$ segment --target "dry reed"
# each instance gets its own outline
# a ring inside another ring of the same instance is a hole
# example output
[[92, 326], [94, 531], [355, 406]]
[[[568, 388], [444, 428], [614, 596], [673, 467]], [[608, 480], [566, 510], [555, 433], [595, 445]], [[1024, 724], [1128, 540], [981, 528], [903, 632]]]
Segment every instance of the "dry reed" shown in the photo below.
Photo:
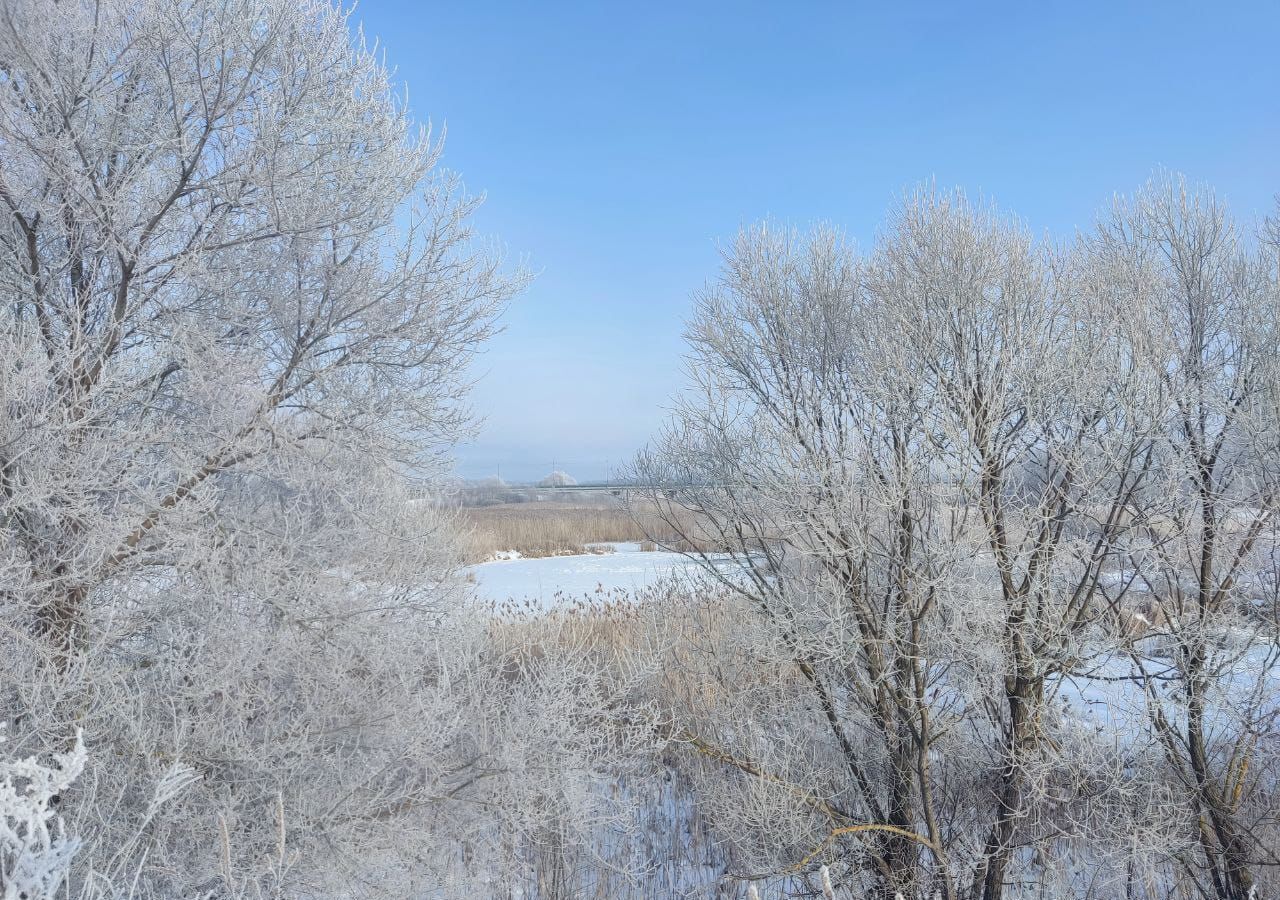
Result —
[[618, 542], [636, 542], [644, 552], [663, 548], [680, 549], [684, 547], [677, 534], [652, 511], [627, 509], [619, 503], [584, 504], [540, 501], [460, 509], [462, 522], [468, 533], [464, 546], [465, 560], [470, 563], [485, 561], [500, 553], [514, 551], [525, 557], [541, 557], [591, 552], [591, 545]]

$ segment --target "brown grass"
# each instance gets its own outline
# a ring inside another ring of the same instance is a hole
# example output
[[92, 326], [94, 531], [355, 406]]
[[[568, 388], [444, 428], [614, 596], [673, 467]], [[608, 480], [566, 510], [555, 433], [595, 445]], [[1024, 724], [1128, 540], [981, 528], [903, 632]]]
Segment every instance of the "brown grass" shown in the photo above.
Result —
[[554, 502], [532, 502], [519, 504], [505, 504], [461, 510], [463, 521], [470, 531], [466, 545], [466, 555], [469, 562], [484, 561], [498, 552], [515, 550], [527, 558], [587, 552], [585, 545], [595, 543], [644, 540], [644, 531], [620, 505], [576, 505]]
[[511, 601], [493, 604], [488, 633], [498, 649], [536, 655], [560, 653], [603, 661], [621, 679], [631, 676], [646, 658], [661, 658], [658, 694], [668, 703], [679, 699], [689, 708], [708, 708], [721, 691], [740, 688], [747, 682], [776, 685], [801, 680], [799, 669], [784, 660], [740, 658], [730, 649], [743, 629], [759, 626], [757, 610], [722, 585], [707, 584], [691, 590], [687, 584], [665, 583], [634, 593], [620, 588], [590, 597], [566, 597], [549, 609], [533, 601]]
[[643, 551], [676, 546], [678, 536], [651, 511], [639, 510], [634, 513], [617, 502], [579, 503], [541, 501], [460, 509], [463, 525], [469, 530], [464, 547], [466, 562], [479, 562], [492, 558], [496, 553], [515, 550], [525, 557], [539, 557], [586, 553], [590, 544], [614, 542], [639, 542]]

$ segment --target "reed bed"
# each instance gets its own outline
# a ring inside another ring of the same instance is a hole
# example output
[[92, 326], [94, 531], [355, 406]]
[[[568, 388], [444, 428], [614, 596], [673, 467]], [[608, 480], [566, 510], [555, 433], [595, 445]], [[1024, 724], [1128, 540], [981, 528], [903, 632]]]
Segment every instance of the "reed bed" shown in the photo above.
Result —
[[465, 551], [469, 562], [484, 561], [501, 552], [514, 551], [525, 557], [540, 557], [587, 552], [587, 544], [644, 540], [646, 536], [641, 525], [621, 506], [585, 506], [556, 503], [535, 502], [518, 504], [505, 504], [461, 510], [461, 516], [469, 531]]
[[467, 534], [464, 549], [466, 561], [472, 563], [490, 560], [498, 554], [514, 551], [526, 558], [588, 553], [592, 545], [617, 542], [636, 542], [642, 551], [662, 549], [685, 549], [685, 542], [651, 510], [626, 508], [620, 503], [574, 503], [541, 501], [462, 508], [460, 515]]
[[[616, 721], [607, 716], [598, 722], [607, 737], [634, 754], [634, 728], [649, 723], [651, 755], [630, 758], [627, 766], [598, 786], [628, 811], [625, 821], [593, 834], [590, 852], [554, 839], [537, 841], [524, 849], [529, 873], [528, 897], [607, 897], [611, 900], [654, 900], [677, 897], [731, 898], [742, 895], [732, 849], [716, 826], [716, 805], [704, 806], [702, 793], [711, 785], [732, 784], [741, 773], [724, 762], [717, 749], [734, 696], [746, 689], [800, 693], [804, 679], [796, 667], [779, 660], [719, 655], [736, 643], [743, 627], [758, 624], [751, 609], [724, 587], [664, 581], [635, 593], [619, 589], [591, 597], [567, 598], [551, 610], [519, 602], [496, 604], [487, 630], [505, 679], [512, 683], [539, 678], [550, 660], [567, 657], [589, 664], [602, 693], [620, 698]], [[820, 896], [803, 876], [779, 873], [760, 882], [766, 896]], [[797, 727], [813, 726], [800, 715]], [[738, 661], [726, 671], [720, 663]]]

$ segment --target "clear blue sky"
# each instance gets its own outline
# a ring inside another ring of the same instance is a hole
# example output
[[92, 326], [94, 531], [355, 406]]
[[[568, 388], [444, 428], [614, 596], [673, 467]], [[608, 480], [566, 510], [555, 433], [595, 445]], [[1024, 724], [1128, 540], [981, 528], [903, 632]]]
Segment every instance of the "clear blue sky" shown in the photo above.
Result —
[[823, 219], [844, 227], [861, 245], [870, 243], [886, 208], [903, 189], [929, 178], [993, 198], [1039, 231], [1062, 237], [1087, 224], [1113, 193], [1133, 190], [1159, 165], [1215, 185], [1243, 220], [1269, 213], [1280, 185], [1280, 3], [728, 3], [568, 4], [524, 2], [419, 3], [406, 0], [365, 0], [356, 11], [368, 35], [379, 38], [417, 117], [448, 129], [444, 164], [488, 197], [476, 224], [539, 272], [480, 361], [474, 405], [486, 422], [480, 439], [458, 451], [460, 473], [524, 479], [544, 475], [552, 461], [580, 477], [595, 477], [632, 454], [654, 430], [682, 380], [682, 329], [691, 291], [716, 273], [718, 242], [763, 216], [802, 226]]

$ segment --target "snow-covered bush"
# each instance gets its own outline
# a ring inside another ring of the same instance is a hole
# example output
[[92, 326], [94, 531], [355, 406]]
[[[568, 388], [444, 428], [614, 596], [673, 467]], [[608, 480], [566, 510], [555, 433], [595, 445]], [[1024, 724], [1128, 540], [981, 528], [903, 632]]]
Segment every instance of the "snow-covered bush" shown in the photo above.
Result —
[[[54, 755], [48, 764], [35, 757], [13, 760], [0, 758], [0, 888], [2, 900], [56, 900], [68, 876], [73, 858], [80, 847], [80, 840], [68, 832], [58, 812], [58, 804], [84, 769], [87, 753], [78, 733], [71, 751]], [[4, 750], [3, 735], [0, 731], [0, 750]]]

